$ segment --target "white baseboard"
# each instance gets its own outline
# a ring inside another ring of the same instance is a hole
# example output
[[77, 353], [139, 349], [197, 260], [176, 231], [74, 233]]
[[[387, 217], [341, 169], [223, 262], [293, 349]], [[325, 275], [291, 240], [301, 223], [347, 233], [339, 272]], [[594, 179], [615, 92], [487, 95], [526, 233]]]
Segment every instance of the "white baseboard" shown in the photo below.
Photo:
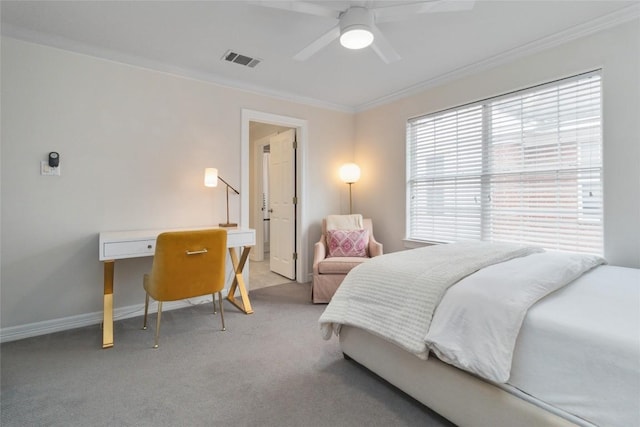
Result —
[[[16, 326], [0, 329], [0, 343], [18, 340], [31, 337], [73, 329], [92, 325], [99, 324], [103, 321], [103, 312], [99, 311], [56, 319]], [[211, 303], [212, 299], [210, 295], [186, 300], [166, 302], [163, 305], [163, 312], [177, 309], [204, 303]], [[114, 309], [114, 321], [140, 316], [144, 314], [144, 304], [138, 304]], [[150, 304], [150, 312], [155, 313], [157, 304], [155, 301]], [[226, 297], [224, 290], [222, 298]]]

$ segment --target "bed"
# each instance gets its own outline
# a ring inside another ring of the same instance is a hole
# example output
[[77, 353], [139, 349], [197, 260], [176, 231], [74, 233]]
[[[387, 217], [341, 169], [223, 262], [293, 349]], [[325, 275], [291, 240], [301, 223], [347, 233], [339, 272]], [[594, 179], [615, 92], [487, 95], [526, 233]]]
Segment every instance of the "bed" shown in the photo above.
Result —
[[325, 339], [337, 334], [345, 356], [353, 359], [459, 426], [640, 426], [640, 270], [607, 265], [600, 257], [543, 251], [535, 248], [477, 242], [443, 245], [389, 254], [367, 262], [349, 274], [319, 320]]

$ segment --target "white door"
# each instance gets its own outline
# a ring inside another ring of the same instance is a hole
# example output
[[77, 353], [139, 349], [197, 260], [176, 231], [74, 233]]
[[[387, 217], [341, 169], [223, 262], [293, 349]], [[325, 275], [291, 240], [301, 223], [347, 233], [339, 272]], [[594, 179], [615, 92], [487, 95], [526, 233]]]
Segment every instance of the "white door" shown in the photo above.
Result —
[[294, 257], [295, 247], [295, 204], [294, 200], [295, 194], [295, 129], [291, 129], [270, 138], [270, 147], [269, 169], [270, 173], [269, 185], [270, 203], [270, 270], [295, 281], [295, 261]]

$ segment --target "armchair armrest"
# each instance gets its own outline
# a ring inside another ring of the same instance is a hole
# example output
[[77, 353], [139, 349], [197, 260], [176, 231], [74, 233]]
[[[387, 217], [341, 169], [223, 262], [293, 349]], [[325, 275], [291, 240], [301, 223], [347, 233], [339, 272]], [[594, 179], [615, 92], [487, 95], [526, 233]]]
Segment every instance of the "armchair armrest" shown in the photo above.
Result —
[[321, 236], [319, 241], [315, 243], [314, 248], [313, 270], [316, 275], [318, 272], [318, 263], [326, 258], [326, 251], [327, 253], [325, 242], [325, 238], [324, 234]]
[[370, 235], [369, 246], [368, 244], [369, 253], [370, 257], [373, 257], [378, 256], [383, 254], [383, 244], [376, 241], [374, 237]]

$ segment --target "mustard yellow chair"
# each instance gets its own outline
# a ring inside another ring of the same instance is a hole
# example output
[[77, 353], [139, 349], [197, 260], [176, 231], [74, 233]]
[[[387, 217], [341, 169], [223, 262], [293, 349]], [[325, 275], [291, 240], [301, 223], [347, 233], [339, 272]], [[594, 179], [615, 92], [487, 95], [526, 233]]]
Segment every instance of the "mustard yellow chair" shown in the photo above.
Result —
[[147, 316], [150, 297], [158, 302], [157, 319], [154, 348], [158, 348], [158, 342], [163, 301], [173, 301], [211, 294], [213, 298], [213, 311], [216, 315], [215, 294], [218, 293], [222, 325], [222, 330], [225, 330], [221, 291], [225, 284], [225, 271], [227, 232], [223, 229], [210, 229], [206, 230], [167, 232], [160, 234], [157, 239], [155, 253], [150, 274], [144, 274], [143, 285], [146, 292], [143, 329], [147, 329]]

